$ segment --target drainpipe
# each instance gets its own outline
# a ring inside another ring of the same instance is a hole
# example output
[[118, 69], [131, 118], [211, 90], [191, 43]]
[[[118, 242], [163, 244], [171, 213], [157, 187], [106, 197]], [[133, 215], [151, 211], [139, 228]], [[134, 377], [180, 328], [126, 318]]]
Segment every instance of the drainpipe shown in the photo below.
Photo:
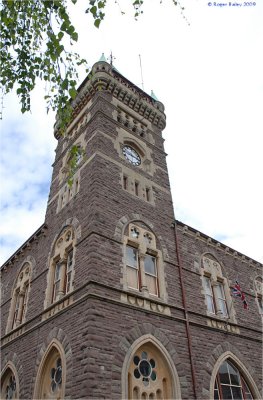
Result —
[[174, 220], [173, 224], [172, 222], [172, 227], [174, 230], [175, 245], [176, 249], [178, 263], [180, 283], [182, 292], [182, 303], [183, 305], [186, 324], [186, 328], [188, 347], [190, 361], [191, 371], [193, 386], [194, 398], [197, 399], [196, 386], [195, 370], [193, 360], [192, 346], [190, 330], [189, 319], [188, 315], [186, 297], [184, 284], [182, 267], [179, 250], [178, 240], [176, 228], [176, 220]]

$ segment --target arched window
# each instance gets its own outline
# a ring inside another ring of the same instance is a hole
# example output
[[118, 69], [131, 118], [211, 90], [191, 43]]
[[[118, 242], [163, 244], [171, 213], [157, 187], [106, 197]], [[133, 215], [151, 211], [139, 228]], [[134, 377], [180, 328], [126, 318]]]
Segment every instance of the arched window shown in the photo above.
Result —
[[137, 349], [134, 353], [131, 359], [128, 371], [128, 399], [169, 399], [174, 398], [174, 391], [172, 375], [166, 359], [158, 348], [150, 342], [147, 342]]
[[237, 400], [244, 400], [253, 399], [253, 397], [250, 389], [244, 378], [235, 365], [227, 358], [220, 366], [216, 378], [214, 388], [214, 399], [217, 400], [217, 399], [222, 400], [226, 399]]
[[30, 284], [31, 274], [31, 266], [27, 261], [22, 267], [16, 280], [15, 283], [12, 295], [12, 299], [10, 309], [9, 318], [7, 326], [7, 331], [14, 329], [20, 325], [25, 322], [27, 306], [28, 296]]
[[202, 257], [202, 279], [204, 292], [208, 315], [215, 315], [219, 317], [225, 318], [229, 318], [233, 312], [231, 305], [231, 300], [229, 288], [227, 280], [223, 275], [221, 266], [219, 263], [212, 255], [209, 254]]
[[163, 270], [162, 253], [157, 247], [156, 239], [154, 234], [138, 223], [136, 225], [132, 223], [128, 227], [127, 235], [124, 239], [125, 245], [125, 289], [130, 290], [128, 289], [139, 291], [143, 294], [164, 298], [164, 277]]
[[48, 350], [41, 363], [37, 377], [34, 398], [41, 399], [54, 399], [59, 400], [64, 398], [65, 380], [65, 366], [60, 352], [55, 345], [51, 345], [49, 350]]
[[47, 306], [59, 300], [64, 296], [69, 293], [73, 290], [74, 261], [74, 249], [75, 239], [73, 229], [70, 227], [66, 227], [59, 236], [55, 243], [51, 260], [50, 265], [50, 269], [48, 279], [48, 296]]
[[1, 377], [1, 399], [18, 399], [18, 384], [16, 376], [12, 368], [8, 367], [7, 367], [3, 373]]

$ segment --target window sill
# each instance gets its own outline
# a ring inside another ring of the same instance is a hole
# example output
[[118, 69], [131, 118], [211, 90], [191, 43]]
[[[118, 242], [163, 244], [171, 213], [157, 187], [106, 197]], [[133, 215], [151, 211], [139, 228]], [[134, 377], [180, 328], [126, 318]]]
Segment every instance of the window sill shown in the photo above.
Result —
[[141, 292], [138, 291], [138, 293], [122, 293], [121, 296], [121, 302], [146, 310], [163, 314], [171, 316], [171, 312], [170, 307], [163, 303], [161, 299], [155, 296], [148, 297], [146, 298], [142, 296]]
[[222, 330], [226, 332], [238, 334], [240, 334], [240, 329], [232, 319], [229, 320], [228, 317], [221, 317], [214, 315], [208, 315], [207, 321], [207, 325], [210, 327]]

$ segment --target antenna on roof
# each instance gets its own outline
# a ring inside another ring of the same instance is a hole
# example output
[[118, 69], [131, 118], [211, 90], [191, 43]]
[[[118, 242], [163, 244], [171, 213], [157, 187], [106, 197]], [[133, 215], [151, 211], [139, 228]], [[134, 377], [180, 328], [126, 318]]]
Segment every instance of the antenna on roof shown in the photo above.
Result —
[[111, 52], [109, 57], [110, 63], [110, 65], [113, 66], [113, 59], [115, 59], [117, 58], [113, 56], [112, 51]]
[[140, 67], [141, 73], [141, 77], [142, 83], [141, 81], [143, 91], [144, 89], [143, 74], [142, 69], [141, 56], [139, 53]]

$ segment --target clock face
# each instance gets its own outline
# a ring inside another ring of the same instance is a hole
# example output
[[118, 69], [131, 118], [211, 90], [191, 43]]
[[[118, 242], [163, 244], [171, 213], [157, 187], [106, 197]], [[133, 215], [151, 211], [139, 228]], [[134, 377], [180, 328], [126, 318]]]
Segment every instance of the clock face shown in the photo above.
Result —
[[135, 151], [132, 147], [125, 145], [122, 150], [125, 157], [130, 163], [137, 166], [141, 164], [141, 159], [139, 155], [136, 150]]

